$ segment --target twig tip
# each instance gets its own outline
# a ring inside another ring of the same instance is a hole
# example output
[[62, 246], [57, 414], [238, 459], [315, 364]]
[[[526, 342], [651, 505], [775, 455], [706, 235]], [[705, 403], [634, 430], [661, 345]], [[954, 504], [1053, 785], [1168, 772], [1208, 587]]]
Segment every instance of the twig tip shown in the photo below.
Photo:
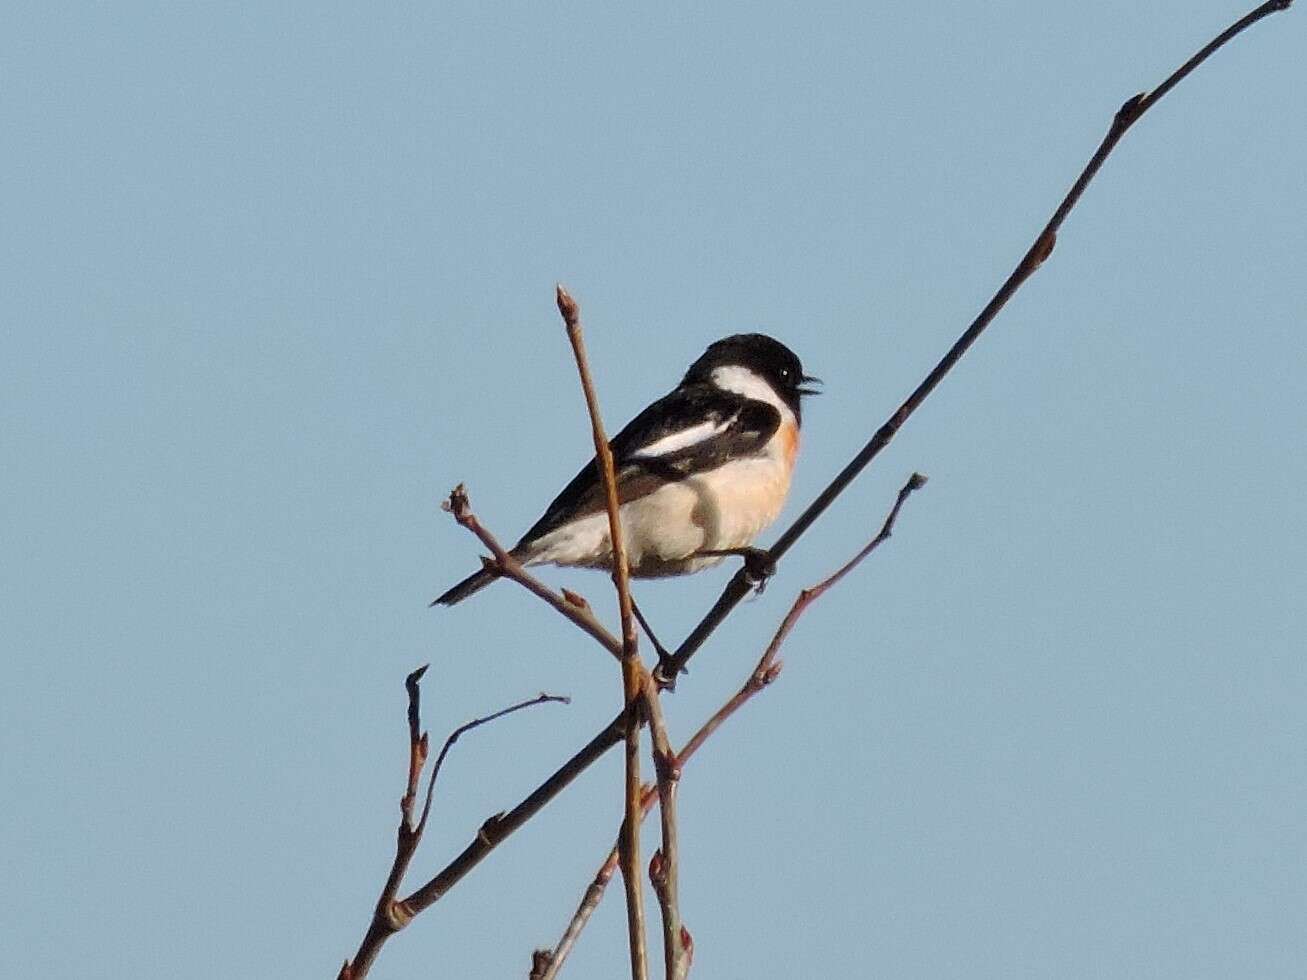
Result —
[[560, 282], [556, 287], [556, 302], [559, 310], [564, 319], [565, 323], [569, 328], [576, 324], [579, 314], [579, 307], [575, 300], [564, 286]]
[[536, 980], [545, 976], [549, 968], [553, 965], [554, 957], [553, 951], [549, 949], [536, 949], [532, 955], [532, 967], [528, 980]]
[[464, 483], [460, 483], [452, 489], [447, 497], [441, 504], [441, 510], [454, 515], [456, 519], [461, 518], [466, 512], [470, 506], [470, 500]]

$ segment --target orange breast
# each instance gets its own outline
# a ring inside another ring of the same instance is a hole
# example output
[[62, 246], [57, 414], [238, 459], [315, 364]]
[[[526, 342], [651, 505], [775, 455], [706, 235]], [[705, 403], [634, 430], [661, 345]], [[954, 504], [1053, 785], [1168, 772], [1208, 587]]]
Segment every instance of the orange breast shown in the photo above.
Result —
[[793, 468], [799, 448], [799, 428], [791, 422], [787, 420], [782, 422], [781, 426], [777, 434], [785, 461], [788, 468]]

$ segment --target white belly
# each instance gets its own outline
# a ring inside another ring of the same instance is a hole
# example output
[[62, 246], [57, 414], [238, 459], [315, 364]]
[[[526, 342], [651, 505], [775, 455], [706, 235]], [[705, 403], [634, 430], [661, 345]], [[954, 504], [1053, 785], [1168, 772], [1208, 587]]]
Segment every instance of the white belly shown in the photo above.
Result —
[[[746, 547], [779, 515], [790, 486], [790, 466], [781, 453], [728, 463], [723, 467], [663, 486], [647, 496], [623, 505], [619, 512], [632, 576], [647, 577], [682, 574], [720, 563], [721, 557], [693, 557], [699, 551]], [[601, 511], [541, 537], [526, 563], [611, 567], [612, 553], [607, 513]]]

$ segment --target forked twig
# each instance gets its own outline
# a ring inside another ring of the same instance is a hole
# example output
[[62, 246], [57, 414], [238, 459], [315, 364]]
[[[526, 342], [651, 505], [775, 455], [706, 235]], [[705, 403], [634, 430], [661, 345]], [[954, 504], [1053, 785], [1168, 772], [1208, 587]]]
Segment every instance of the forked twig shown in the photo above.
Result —
[[551, 702], [565, 704], [571, 704], [570, 696], [552, 695], [542, 692], [533, 698], [527, 699], [483, 717], [477, 718], [458, 727], [448, 736], [433, 766], [429, 780], [422, 814], [416, 831], [419, 835], [424, 831], [431, 809], [435, 783], [445, 759], [453, 745], [463, 735], [472, 730], [505, 716], [530, 707]]
[[628, 712], [624, 708], [598, 733], [512, 810], [495, 814], [484, 821], [465, 848], [436, 875], [404, 900], [405, 905], [416, 915], [442, 897], [497, 847], [560, 793], [578, 776], [622, 739], [627, 725]]
[[[877, 535], [844, 565], [818, 584], [800, 592], [757, 663], [738, 691], [710, 716], [668, 764], [678, 779], [681, 770], [723, 723], [779, 676], [783, 664], [777, 660], [781, 647], [799, 619], [812, 603], [846, 576], [891, 536], [899, 514], [908, 497], [926, 484], [926, 476], [914, 473], [900, 490]], [[580, 903], [539, 975], [539, 980], [554, 980], [578, 938], [601, 901], [618, 863], [618, 850], [615, 844], [587, 887]], [[642, 815], [648, 814], [658, 793], [656, 786], [645, 786], [642, 797]], [[680, 938], [684, 947], [688, 935], [682, 928]], [[688, 968], [689, 948], [684, 951]]]
[[448, 736], [431, 770], [422, 814], [415, 825], [413, 815], [418, 785], [428, 756], [429, 738], [421, 729], [420, 710], [420, 682], [429, 666], [425, 665], [407, 676], [405, 683], [408, 696], [407, 718], [410, 744], [409, 765], [405, 791], [401, 799], [401, 821], [397, 832], [396, 853], [368, 928], [353, 959], [344, 961], [337, 980], [363, 980], [385, 941], [408, 924], [416, 913], [405, 901], [397, 901], [395, 897], [414, 854], [421, 841], [431, 809], [435, 784], [443, 763], [454, 743], [466, 732], [526, 708], [549, 702], [571, 703], [568, 697], [543, 693], [460, 726]]
[[641, 727], [636, 709], [644, 690], [645, 670], [638, 656], [638, 637], [633, 612], [627, 556], [620, 518], [620, 504], [612, 452], [609, 446], [585, 349], [578, 305], [561, 284], [556, 287], [556, 299], [574, 355], [591, 424], [596, 455], [595, 459], [602, 481], [610, 533], [614, 583], [617, 591], [622, 631], [621, 657], [624, 707], [630, 720], [624, 733], [625, 751], [624, 818], [619, 847], [627, 902], [629, 950], [633, 980], [646, 980], [648, 974], [640, 856], [641, 786], [639, 751]]

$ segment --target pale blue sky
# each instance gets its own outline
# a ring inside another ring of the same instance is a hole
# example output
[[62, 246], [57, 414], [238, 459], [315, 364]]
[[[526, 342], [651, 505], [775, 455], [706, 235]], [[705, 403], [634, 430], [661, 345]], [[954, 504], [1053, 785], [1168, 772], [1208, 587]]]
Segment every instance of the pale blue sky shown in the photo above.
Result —
[[[809, 408], [791, 518], [883, 420], [993, 292], [1089, 154], [1122, 99], [1153, 84], [1245, 9], [1237, 0], [1090, 3], [547, 6], [538, 4], [20, 4], [0, 35], [0, 439], [3, 443], [0, 734], [0, 947], [13, 977], [330, 977], [359, 939], [389, 860], [404, 763], [403, 675], [429, 660], [426, 719], [433, 734], [542, 689], [574, 697], [471, 735], [450, 758], [413, 884], [457, 852], [487, 815], [513, 805], [616, 710], [620, 679], [609, 659], [526, 594], [504, 584], [451, 611], [425, 602], [476, 565], [474, 542], [437, 509], [450, 486], [466, 480], [480, 515], [506, 539], [520, 532], [588, 454], [583, 407], [551, 296], [559, 279], [583, 302], [590, 349], [611, 428], [667, 389], [712, 338], [759, 328], [791, 344], [828, 391]], [[737, 611], [666, 708], [678, 742], [736, 686], [798, 589], [825, 574], [872, 532], [909, 471], [931, 475], [888, 546], [810, 612], [787, 646], [784, 679], [734, 720], [687, 771], [682, 791], [683, 903], [701, 977], [1292, 977], [1307, 963], [1306, 542], [1306, 22], [1294, 10], [1256, 27], [1180, 87], [1128, 137], [1065, 228], [1056, 254], [883, 456], [794, 550], [767, 594]], [[617, 827], [621, 776], [616, 755], [597, 766], [383, 953], [374, 977], [525, 977], [532, 947], [553, 944]], [[682, 636], [726, 581], [722, 570], [637, 591], [663, 634]], [[623, 912], [616, 888], [580, 943], [567, 976], [608, 980], [624, 970]], [[603, 575], [551, 572], [609, 611]]]

